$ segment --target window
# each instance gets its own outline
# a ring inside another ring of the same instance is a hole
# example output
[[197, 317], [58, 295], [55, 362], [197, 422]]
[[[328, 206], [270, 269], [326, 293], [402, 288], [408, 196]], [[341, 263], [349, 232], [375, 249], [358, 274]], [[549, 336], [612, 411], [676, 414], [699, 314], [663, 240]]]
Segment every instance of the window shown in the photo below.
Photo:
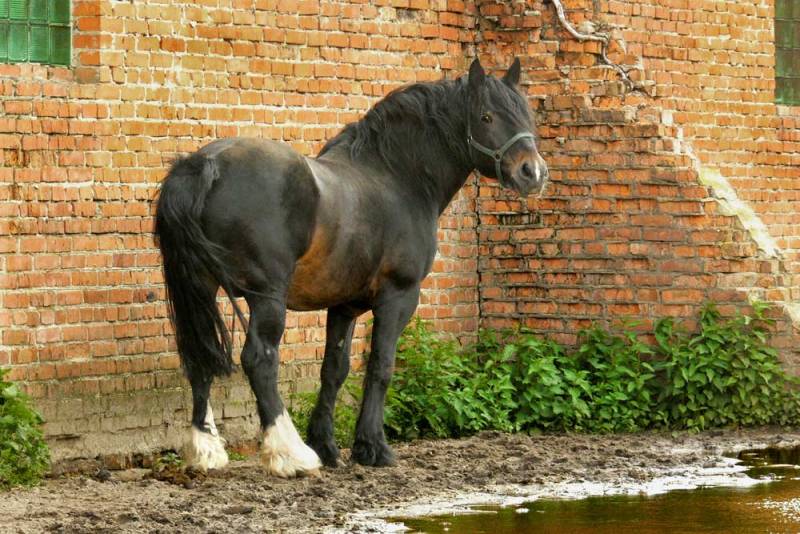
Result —
[[794, 0], [776, 0], [775, 7], [776, 73], [776, 100], [777, 104], [794, 105], [800, 105], [800, 1]]
[[30, 62], [63, 65], [70, 65], [71, 48], [70, 5], [69, 0], [0, 0], [0, 62]]

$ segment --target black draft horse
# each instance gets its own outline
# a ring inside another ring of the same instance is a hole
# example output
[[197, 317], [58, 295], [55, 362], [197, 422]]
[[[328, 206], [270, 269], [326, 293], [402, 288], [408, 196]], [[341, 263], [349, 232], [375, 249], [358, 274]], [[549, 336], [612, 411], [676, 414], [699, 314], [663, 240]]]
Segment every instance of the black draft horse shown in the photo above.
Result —
[[[303, 157], [284, 144], [266, 140], [233, 138], [214, 141], [187, 157], [175, 161], [162, 184], [158, 198], [155, 230], [163, 259], [165, 280], [178, 351], [192, 388], [193, 406], [191, 435], [183, 452], [189, 464], [203, 469], [224, 467], [228, 458], [214, 422], [209, 399], [213, 377], [232, 372], [231, 339], [215, 299], [221, 286], [233, 303], [235, 313], [246, 329], [246, 339], [240, 361], [255, 394], [263, 433], [262, 462], [269, 473], [283, 477], [318, 473], [321, 465], [337, 466], [339, 451], [333, 437], [333, 411], [337, 392], [349, 372], [350, 347], [356, 318], [370, 309], [374, 315], [371, 351], [366, 371], [363, 399], [352, 449], [352, 461], [369, 466], [393, 465], [394, 457], [383, 431], [384, 398], [392, 375], [397, 339], [417, 307], [421, 282], [430, 271], [436, 250], [437, 219], [474, 169], [523, 195], [541, 191], [547, 179], [547, 166], [537, 151], [528, 103], [519, 91], [520, 64], [517, 58], [501, 80], [487, 74], [476, 58], [465, 78], [414, 84], [395, 90], [327, 143], [316, 158]], [[319, 396], [308, 426], [308, 445], [302, 441], [284, 407], [278, 389], [279, 346], [287, 310], [327, 310], [326, 341]], [[234, 299], [243, 296], [251, 312], [247, 323]]]

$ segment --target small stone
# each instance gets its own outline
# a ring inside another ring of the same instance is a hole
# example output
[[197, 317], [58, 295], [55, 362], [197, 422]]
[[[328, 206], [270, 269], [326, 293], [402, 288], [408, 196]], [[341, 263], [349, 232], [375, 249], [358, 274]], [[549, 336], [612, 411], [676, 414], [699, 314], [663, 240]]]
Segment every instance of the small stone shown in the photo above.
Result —
[[230, 515], [244, 515], [249, 514], [253, 512], [254, 508], [253, 506], [243, 505], [236, 506], [231, 506], [227, 508], [223, 509], [223, 513]]
[[93, 476], [94, 479], [100, 482], [106, 482], [110, 480], [112, 476], [110, 471], [105, 468], [100, 468]]
[[113, 476], [114, 480], [120, 482], [133, 482], [142, 480], [150, 471], [149, 469], [128, 469], [121, 471], [115, 472]]

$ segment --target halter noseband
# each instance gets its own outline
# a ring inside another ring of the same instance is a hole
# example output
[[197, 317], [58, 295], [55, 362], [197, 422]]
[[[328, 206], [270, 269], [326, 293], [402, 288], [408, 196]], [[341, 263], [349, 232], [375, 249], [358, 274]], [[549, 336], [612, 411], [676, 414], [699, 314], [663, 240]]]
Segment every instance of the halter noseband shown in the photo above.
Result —
[[493, 150], [481, 144], [474, 139], [471, 133], [471, 125], [468, 117], [467, 122], [467, 140], [468, 146], [475, 149], [492, 158], [495, 162], [496, 173], [498, 180], [502, 182], [503, 178], [501, 168], [501, 163], [504, 156], [508, 149], [512, 146], [519, 140], [525, 138], [535, 139], [534, 134], [527, 132], [520, 132], [516, 134], [503, 144], [500, 148]]

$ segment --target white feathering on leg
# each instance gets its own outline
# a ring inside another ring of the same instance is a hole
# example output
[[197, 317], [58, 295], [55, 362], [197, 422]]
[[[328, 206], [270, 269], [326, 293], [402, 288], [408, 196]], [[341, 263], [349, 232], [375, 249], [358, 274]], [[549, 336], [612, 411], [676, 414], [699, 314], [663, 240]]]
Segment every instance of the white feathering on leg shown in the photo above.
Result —
[[224, 446], [225, 442], [219, 435], [214, 420], [210, 403], [207, 408], [205, 421], [205, 425], [209, 432], [202, 431], [193, 426], [190, 428], [190, 435], [183, 450], [183, 455], [187, 465], [203, 470], [224, 468], [228, 463], [228, 456]]
[[277, 417], [273, 425], [264, 431], [261, 454], [263, 466], [271, 474], [284, 478], [289, 478], [302, 475], [320, 476], [321, 463], [316, 453], [303, 442], [292, 422], [288, 413], [285, 409], [282, 414]]

